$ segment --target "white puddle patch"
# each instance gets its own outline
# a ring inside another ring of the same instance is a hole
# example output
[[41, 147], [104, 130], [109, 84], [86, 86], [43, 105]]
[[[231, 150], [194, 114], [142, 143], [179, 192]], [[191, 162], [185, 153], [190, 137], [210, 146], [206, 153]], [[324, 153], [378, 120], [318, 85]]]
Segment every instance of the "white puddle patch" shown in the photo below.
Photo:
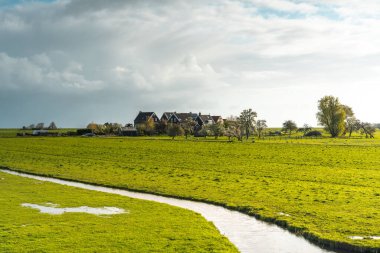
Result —
[[85, 213], [97, 215], [111, 215], [127, 213], [128, 212], [123, 209], [115, 207], [105, 207], [97, 208], [85, 206], [77, 207], [73, 207], [59, 208], [57, 204], [50, 203], [46, 203], [46, 206], [39, 205], [37, 204], [23, 203], [22, 206], [40, 210], [41, 213], [46, 213], [54, 215], [58, 215], [71, 212], [72, 213]]
[[353, 240], [362, 240], [366, 239], [375, 240], [380, 240], [380, 236], [349, 236], [348, 238], [352, 239]]
[[361, 236], [349, 236], [348, 238], [352, 239], [353, 240], [362, 240], [365, 238]]
[[278, 212], [278, 215], [289, 217], [292, 215], [286, 213], [280, 212]]

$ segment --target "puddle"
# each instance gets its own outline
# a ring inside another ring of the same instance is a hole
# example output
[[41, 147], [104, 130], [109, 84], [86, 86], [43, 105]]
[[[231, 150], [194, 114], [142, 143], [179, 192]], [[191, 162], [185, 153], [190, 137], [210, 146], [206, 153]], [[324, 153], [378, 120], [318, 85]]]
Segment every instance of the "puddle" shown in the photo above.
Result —
[[352, 239], [353, 240], [362, 240], [365, 238], [361, 236], [349, 236], [348, 238]]
[[126, 213], [127, 212], [123, 209], [114, 207], [105, 207], [97, 208], [85, 206], [75, 207], [71, 207], [59, 208], [57, 204], [49, 203], [46, 204], [46, 206], [36, 204], [24, 203], [23, 202], [22, 206], [40, 210], [41, 213], [46, 213], [54, 215], [60, 215], [64, 213], [85, 213], [97, 215], [110, 215]]
[[353, 240], [363, 240], [367, 239], [372, 240], [380, 240], [380, 236], [349, 236], [348, 238], [352, 239]]
[[290, 232], [275, 225], [258, 220], [251, 216], [235, 211], [229, 210], [219, 206], [193, 201], [160, 196], [156, 195], [98, 186], [52, 178], [37, 176], [0, 169], [0, 171], [11, 174], [34, 179], [44, 181], [90, 190], [120, 195], [138, 199], [147, 200], [171, 205], [191, 210], [200, 214], [207, 220], [212, 222], [222, 234], [228, 238], [238, 249], [242, 253], [328, 253], [335, 252], [323, 249], [311, 243], [304, 238], [291, 233]]

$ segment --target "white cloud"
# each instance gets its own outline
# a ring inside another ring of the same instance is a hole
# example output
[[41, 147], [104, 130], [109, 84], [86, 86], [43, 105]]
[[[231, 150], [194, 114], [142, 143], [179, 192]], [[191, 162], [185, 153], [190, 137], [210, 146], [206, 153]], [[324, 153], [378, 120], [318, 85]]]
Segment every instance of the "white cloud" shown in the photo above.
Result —
[[80, 89], [85, 89], [88, 91], [99, 89], [103, 86], [101, 81], [93, 81], [87, 80], [82, 74], [81, 64], [71, 62], [64, 71], [58, 71], [52, 66], [49, 58], [45, 55], [33, 55], [30, 59], [25, 57], [19, 58], [11, 57], [4, 53], [0, 53], [0, 89], [5, 92], [9, 89], [13, 90], [32, 89], [41, 89], [47, 91], [55, 92], [70, 91], [71, 88]]
[[[158, 111], [175, 110], [212, 112], [223, 115], [236, 114], [246, 107], [256, 107], [261, 118], [267, 118], [270, 125], [280, 125], [282, 121], [293, 117], [300, 124], [306, 123], [315, 124], [316, 100], [325, 94], [344, 95], [346, 100], [359, 107], [362, 99], [358, 95], [357, 86], [377, 92], [380, 41], [379, 19], [380, 4], [370, 0], [357, 1], [318, 0], [298, 1], [283, 0], [217, 1], [139, 1], [63, 0], [52, 3], [25, 2], [14, 8], [0, 11], [0, 89], [3, 94], [16, 90], [23, 93], [27, 90], [49, 91], [67, 99], [75, 93], [78, 98], [79, 107], [84, 103], [97, 109], [99, 117], [114, 117], [106, 121], [131, 120], [135, 111], [147, 109]], [[123, 115], [110, 109], [97, 108], [96, 100], [108, 101], [116, 107], [129, 108]], [[369, 121], [377, 121], [370, 113], [362, 113], [362, 117]], [[80, 120], [86, 112], [78, 110], [76, 119]], [[87, 94], [90, 90], [93, 94], [90, 101]], [[285, 93], [289, 103], [282, 102]]]
[[259, 6], [264, 7], [275, 9], [275, 10], [285, 12], [298, 12], [306, 14], [310, 14], [314, 13], [318, 11], [317, 7], [311, 4], [305, 3], [296, 3], [291, 1], [283, 0], [252, 0], [252, 3]]

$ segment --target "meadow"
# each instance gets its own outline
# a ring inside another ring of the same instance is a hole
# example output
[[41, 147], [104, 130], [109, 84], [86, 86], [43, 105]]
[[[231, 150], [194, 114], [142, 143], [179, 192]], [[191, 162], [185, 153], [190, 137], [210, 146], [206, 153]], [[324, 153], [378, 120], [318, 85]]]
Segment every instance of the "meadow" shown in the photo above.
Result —
[[[91, 183], [204, 201], [223, 205], [281, 225], [321, 244], [358, 251], [364, 249], [373, 250], [380, 249], [380, 240], [369, 239], [373, 236], [380, 236], [380, 210], [380, 139], [372, 139], [278, 139], [258, 140], [254, 143], [248, 142], [233, 142], [198, 139], [185, 140], [181, 139], [173, 141], [168, 138], [149, 139], [145, 138], [79, 138], [0, 138], [0, 165], [25, 172]], [[351, 236], [363, 236], [364, 240], [353, 240]]]
[[[226, 238], [221, 236], [217, 229], [200, 215], [187, 210], [152, 202], [133, 199], [121, 196], [90, 191], [20, 177], [0, 172], [0, 252], [211, 252], [238, 252], [235, 248]], [[124, 209], [126, 213], [110, 215], [98, 215], [83, 213], [66, 213], [58, 215], [42, 213], [38, 210], [21, 206], [24, 203], [31, 203], [45, 206], [49, 203], [57, 204], [61, 207], [77, 207], [81, 206], [98, 207], [116, 207]]]

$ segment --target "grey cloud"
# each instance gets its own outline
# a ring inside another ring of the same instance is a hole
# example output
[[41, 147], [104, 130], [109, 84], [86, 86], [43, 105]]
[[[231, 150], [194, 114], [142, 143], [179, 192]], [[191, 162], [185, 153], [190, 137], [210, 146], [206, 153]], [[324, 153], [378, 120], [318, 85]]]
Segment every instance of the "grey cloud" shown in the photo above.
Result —
[[[137, 110], [153, 110], [158, 112], [167, 110], [202, 111], [226, 115], [237, 114], [245, 107], [258, 107], [260, 118], [266, 117], [272, 125], [278, 125], [290, 116], [288, 108], [300, 108], [293, 105], [280, 104], [285, 93], [291, 101], [313, 101], [326, 91], [336, 91], [345, 84], [353, 88], [356, 81], [371, 85], [378, 81], [375, 70], [366, 71], [364, 66], [380, 66], [378, 58], [380, 34], [378, 30], [379, 20], [363, 18], [336, 20], [318, 16], [316, 10], [320, 6], [313, 0], [300, 4], [285, 0], [250, 1], [251, 5], [247, 7], [247, 1], [137, 1], [63, 0], [48, 4], [35, 2], [0, 11], [0, 69], [1, 115], [7, 115], [0, 120], [0, 126], [25, 124], [19, 111], [28, 116], [28, 122], [34, 118], [47, 121], [56, 115], [65, 126], [85, 124], [89, 121], [111, 121], [130, 122]], [[282, 11], [307, 13], [306, 17], [293, 19], [279, 16], [265, 17], [257, 10], [264, 5]], [[315, 111], [303, 111], [295, 112], [295, 121], [310, 117], [306, 123], [315, 124]], [[292, 94], [291, 89], [305, 94], [305, 100]], [[352, 8], [350, 4], [344, 5], [336, 2], [336, 6]], [[308, 90], [313, 90], [313, 95], [308, 94]]]

